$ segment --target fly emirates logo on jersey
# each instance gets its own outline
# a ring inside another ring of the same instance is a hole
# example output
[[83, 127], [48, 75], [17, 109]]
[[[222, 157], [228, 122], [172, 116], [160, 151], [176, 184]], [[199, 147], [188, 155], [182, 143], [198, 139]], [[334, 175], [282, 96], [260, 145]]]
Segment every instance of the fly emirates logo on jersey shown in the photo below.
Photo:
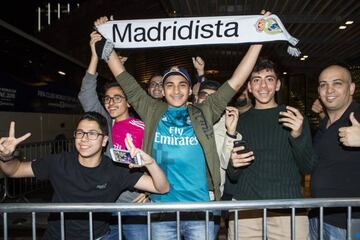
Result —
[[166, 145], [183, 146], [199, 145], [198, 139], [194, 136], [183, 136], [184, 134], [184, 128], [173, 127], [169, 127], [168, 131], [170, 135], [171, 136], [166, 136], [162, 135], [158, 132], [155, 133], [155, 137], [154, 141], [157, 143]]

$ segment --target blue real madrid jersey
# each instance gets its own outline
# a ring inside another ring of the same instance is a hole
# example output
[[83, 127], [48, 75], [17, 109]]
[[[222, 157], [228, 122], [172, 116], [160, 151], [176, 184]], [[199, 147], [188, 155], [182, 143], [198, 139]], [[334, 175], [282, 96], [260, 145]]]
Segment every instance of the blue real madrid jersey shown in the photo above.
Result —
[[204, 152], [195, 134], [189, 115], [187, 107], [178, 107], [180, 108], [169, 107], [162, 117], [158, 124], [155, 135], [153, 146], [153, 156], [166, 175], [170, 186], [170, 191], [164, 195], [157, 194], [153, 194], [151, 198], [155, 202], [180, 202], [209, 201], [208, 187], [206, 173]]

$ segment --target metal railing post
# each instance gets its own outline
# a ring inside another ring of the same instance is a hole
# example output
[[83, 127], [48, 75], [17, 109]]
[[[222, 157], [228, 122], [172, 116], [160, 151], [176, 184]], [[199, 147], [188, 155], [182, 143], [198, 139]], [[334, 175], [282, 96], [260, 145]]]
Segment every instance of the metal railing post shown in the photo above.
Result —
[[89, 212], [89, 236], [90, 240], [93, 240], [93, 219], [92, 212]]
[[65, 240], [65, 233], [64, 218], [64, 212], [62, 212], [60, 213], [60, 217], [61, 223], [60, 221], [61, 227], [61, 239], [64, 240]]
[[8, 238], [8, 233], [7, 218], [7, 212], [4, 212], [3, 215], [3, 229], [4, 227], [3, 232], [3, 234], [4, 240], [7, 240]]
[[295, 227], [296, 225], [295, 220], [296, 214], [296, 210], [295, 208], [291, 208], [291, 239], [294, 240], [295, 240], [296, 236], [296, 231]]
[[234, 239], [238, 240], [238, 234], [239, 236], [238, 229], [238, 210], [235, 210], [234, 215], [234, 235], [235, 233]]
[[347, 239], [350, 240], [352, 239], [352, 235], [351, 237], [352, 231], [351, 221], [352, 215], [351, 210], [351, 206], [348, 206], [347, 213]]
[[118, 232], [119, 240], [122, 240], [122, 221], [121, 212], [118, 212], [117, 217], [118, 215]]
[[267, 240], [267, 210], [265, 207], [263, 210], [263, 239], [266, 240]]
[[151, 215], [149, 211], [147, 213], [147, 226], [148, 240], [151, 240], [151, 233], [152, 235], [151, 230], [152, 230], [151, 227]]
[[35, 240], [36, 240], [36, 213], [34, 212], [32, 212], [32, 239]]
[[320, 240], [323, 240], [323, 207], [320, 207], [320, 215], [319, 228], [319, 232]]

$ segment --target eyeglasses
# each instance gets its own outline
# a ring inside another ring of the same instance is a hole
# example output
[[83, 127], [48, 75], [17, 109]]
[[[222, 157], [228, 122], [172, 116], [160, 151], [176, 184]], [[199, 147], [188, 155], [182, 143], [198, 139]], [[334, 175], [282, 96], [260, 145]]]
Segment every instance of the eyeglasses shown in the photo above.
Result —
[[106, 96], [103, 98], [103, 100], [105, 104], [109, 104], [112, 100], [114, 103], [118, 103], [122, 102], [122, 100], [126, 98], [126, 97], [119, 95], [114, 95], [114, 97]]
[[96, 140], [100, 135], [103, 136], [105, 135], [101, 133], [96, 132], [98, 131], [93, 131], [85, 132], [81, 130], [77, 130], [75, 131], [74, 132], [74, 138], [77, 139], [81, 139], [86, 135], [89, 140]]
[[203, 99], [207, 99], [210, 94], [208, 94], [208, 93], [204, 91], [200, 91], [198, 94], [198, 98]]
[[159, 88], [162, 88], [162, 82], [156, 83], [158, 82], [152, 82], [149, 84], [149, 88], [157, 88], [155, 87]]

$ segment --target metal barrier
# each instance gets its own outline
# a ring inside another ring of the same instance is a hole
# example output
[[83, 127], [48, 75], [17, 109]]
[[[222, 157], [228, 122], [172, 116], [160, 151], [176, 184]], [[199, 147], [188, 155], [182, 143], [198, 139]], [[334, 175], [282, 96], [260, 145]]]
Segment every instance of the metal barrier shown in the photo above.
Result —
[[[35, 191], [47, 187], [49, 183], [48, 181], [40, 181], [35, 178], [10, 178], [4, 175], [2, 179], [0, 179], [0, 202], [2, 202], [6, 199], [20, 199], [29, 202], [25, 195]], [[26, 159], [23, 161], [30, 161], [36, 158], [40, 158], [48, 155], [53, 154], [59, 153], [65, 151], [71, 151], [75, 149], [73, 140], [62, 140], [58, 141], [49, 141], [45, 142], [33, 143], [22, 144], [17, 147], [16, 154], [21, 159]]]
[[[348, 240], [351, 240], [351, 219], [352, 207], [360, 207], [360, 198], [351, 198], [325, 199], [303, 199], [281, 200], [236, 201], [220, 201], [204, 203], [160, 203], [130, 204], [107, 203], [97, 204], [84, 203], [74, 204], [57, 204], [55, 205], [51, 203], [41, 204], [0, 204], [0, 211], [3, 215], [3, 236], [5, 240], [9, 239], [8, 236], [8, 214], [15, 213], [31, 213], [32, 218], [32, 239], [36, 240], [36, 213], [60, 213], [61, 219], [61, 237], [65, 240], [64, 223], [65, 221], [64, 214], [69, 212], [74, 213], [88, 213], [89, 219], [89, 239], [93, 240], [93, 213], [105, 213], [118, 212], [119, 233], [121, 230], [121, 211], [140, 211], [147, 212], [148, 238], [151, 239], [151, 214], [162, 212], [176, 212], [177, 220], [177, 239], [181, 240], [179, 234], [180, 216], [180, 212], [193, 211], [205, 211], [206, 229], [208, 229], [209, 219], [209, 213], [214, 210], [227, 210], [234, 211], [235, 215], [235, 229], [237, 229], [236, 223], [238, 218], [239, 210], [250, 209], [263, 209], [263, 230], [263, 239], [267, 240], [266, 222], [267, 224], [267, 211], [270, 209], [291, 209], [291, 227], [292, 239], [295, 239], [295, 210], [299, 208], [320, 208], [320, 240], [323, 240], [323, 214], [324, 208], [333, 207], [347, 207], [348, 216], [347, 221]], [[239, 239], [237, 234], [235, 234], [235, 239]], [[208, 239], [208, 232], [206, 232], [206, 239]], [[118, 237], [121, 239], [121, 235]]]

